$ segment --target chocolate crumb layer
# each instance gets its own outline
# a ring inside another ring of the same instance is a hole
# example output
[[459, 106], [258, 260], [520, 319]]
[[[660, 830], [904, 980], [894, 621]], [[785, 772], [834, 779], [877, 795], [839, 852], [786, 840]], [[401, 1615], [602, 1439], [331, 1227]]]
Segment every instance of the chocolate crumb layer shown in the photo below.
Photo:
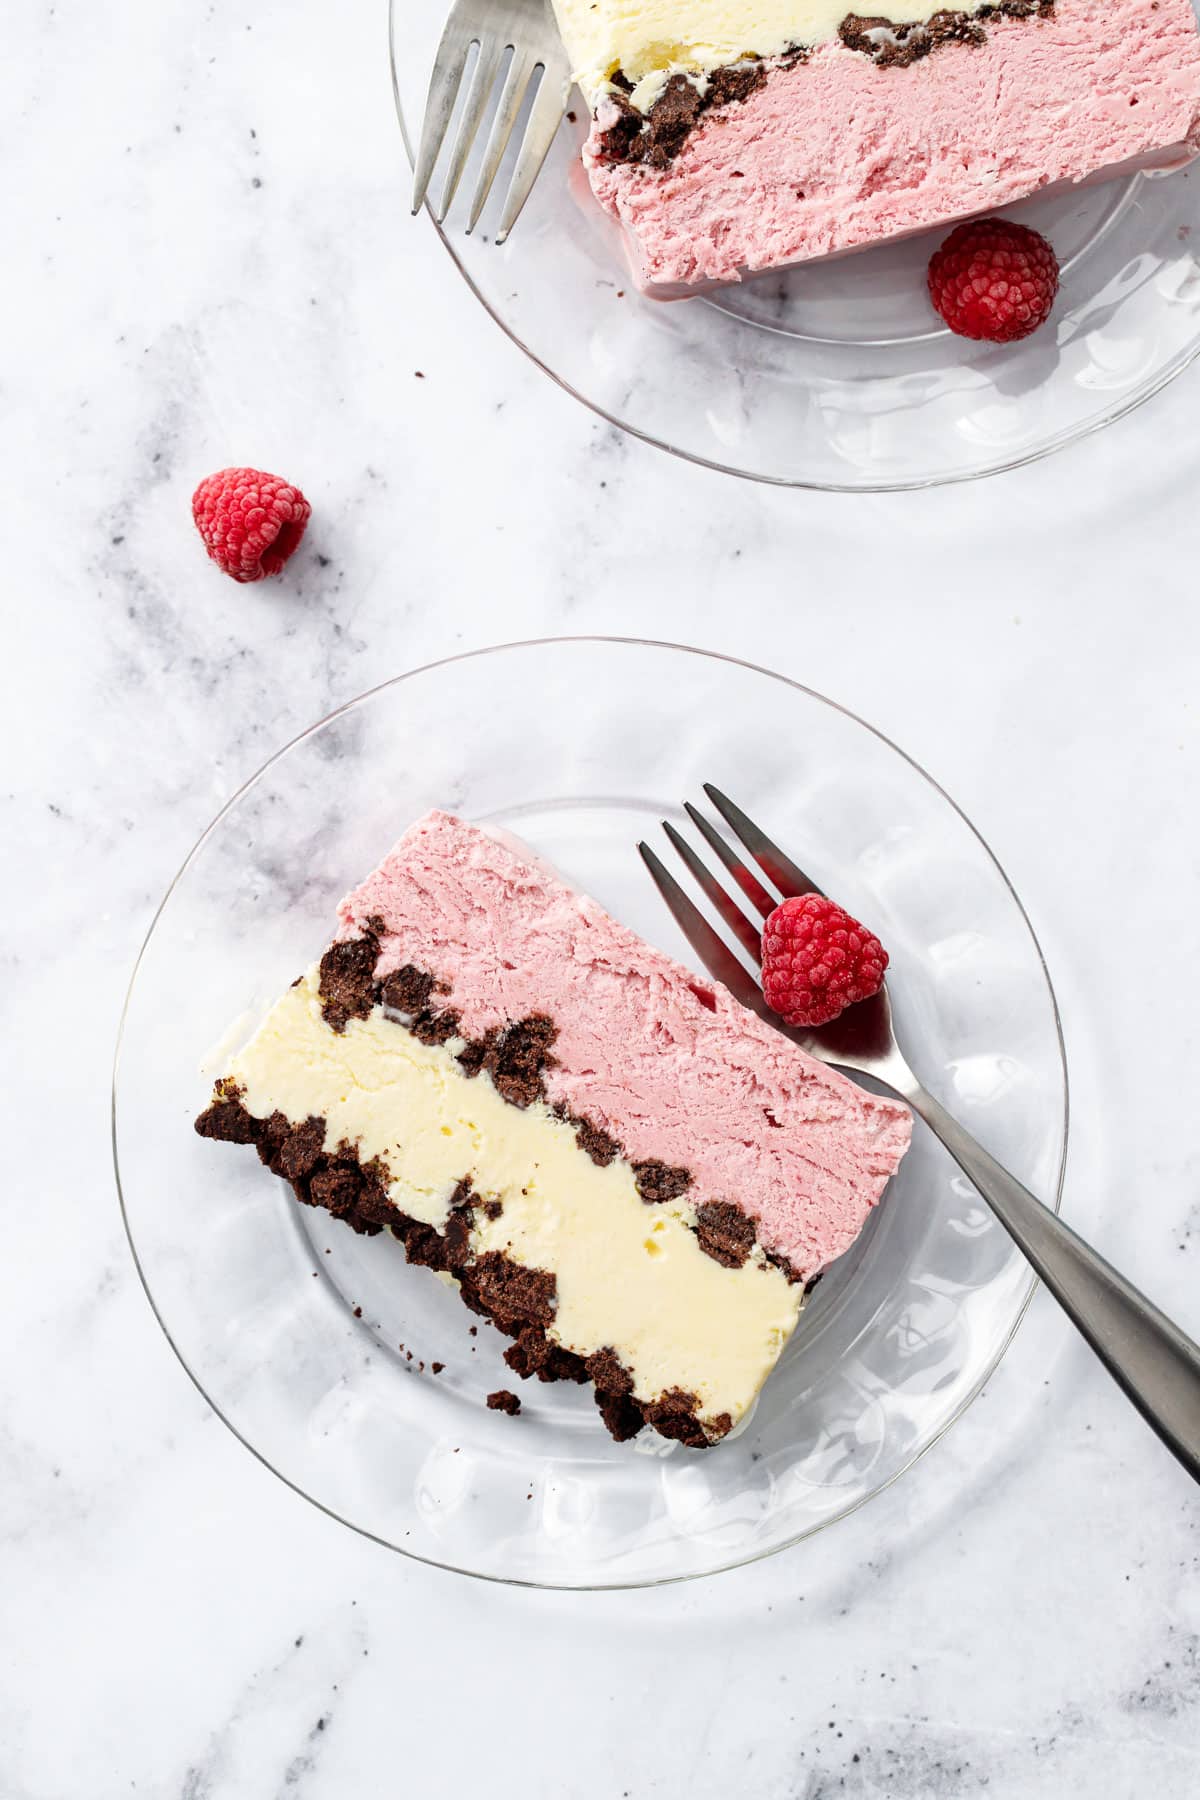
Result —
[[737, 1205], [724, 1201], [711, 1201], [703, 1204], [697, 1211], [696, 1235], [701, 1249], [714, 1260], [728, 1268], [741, 1268], [753, 1251], [757, 1236], [755, 1224]]
[[521, 1400], [510, 1391], [501, 1389], [488, 1394], [486, 1402], [488, 1409], [501, 1411], [511, 1416], [517, 1416], [521, 1410]]
[[1023, 20], [1053, 16], [1053, 0], [991, 0], [974, 12], [946, 9], [933, 14], [929, 20], [895, 23], [882, 17], [847, 14], [839, 27], [839, 38], [847, 48], [869, 56], [879, 68], [904, 68], [940, 48], [953, 44], [979, 45], [986, 41], [988, 24], [1002, 19]]

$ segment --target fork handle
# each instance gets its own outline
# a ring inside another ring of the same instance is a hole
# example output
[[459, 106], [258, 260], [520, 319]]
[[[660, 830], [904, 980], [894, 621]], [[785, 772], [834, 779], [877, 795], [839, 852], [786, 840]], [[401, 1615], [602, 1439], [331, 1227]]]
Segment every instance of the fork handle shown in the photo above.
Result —
[[903, 1095], [949, 1151], [1130, 1400], [1193, 1478], [1200, 1482], [1200, 1348], [1137, 1289], [997, 1162], [927, 1091], [914, 1081]]

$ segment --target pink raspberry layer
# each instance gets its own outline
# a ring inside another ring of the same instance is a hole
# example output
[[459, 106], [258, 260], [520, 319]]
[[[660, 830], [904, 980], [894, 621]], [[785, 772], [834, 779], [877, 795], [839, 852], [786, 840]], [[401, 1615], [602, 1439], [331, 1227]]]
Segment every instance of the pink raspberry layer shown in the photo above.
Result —
[[1200, 150], [1200, 37], [1190, 0], [1058, 0], [1049, 18], [988, 20], [982, 45], [951, 44], [906, 67], [883, 67], [836, 41], [821, 43], [802, 65], [774, 68], [752, 97], [709, 116], [665, 171], [597, 160], [603, 109], [583, 154], [595, 195], [624, 228], [635, 278], [646, 291], [664, 296], [918, 232], [1058, 187], [1138, 167], [1176, 167]]
[[548, 1095], [612, 1133], [632, 1161], [657, 1160], [692, 1172], [689, 1200], [732, 1199], [756, 1220], [760, 1239], [808, 1278], [850, 1246], [909, 1146], [912, 1118], [904, 1106], [870, 1096], [802, 1052], [730, 996], [647, 944], [524, 849], [445, 813], [434, 812], [415, 823], [381, 864], [340, 906], [341, 937], [353, 937], [383, 921], [378, 975], [411, 963], [448, 983], [446, 1003], [460, 1009], [466, 1036], [536, 1013], [548, 1013], [558, 1028]]

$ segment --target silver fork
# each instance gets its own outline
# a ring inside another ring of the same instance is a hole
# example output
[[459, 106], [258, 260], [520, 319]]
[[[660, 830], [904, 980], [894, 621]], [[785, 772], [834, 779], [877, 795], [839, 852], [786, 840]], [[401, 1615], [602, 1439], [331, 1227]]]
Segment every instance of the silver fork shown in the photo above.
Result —
[[571, 88], [571, 71], [549, 0], [455, 0], [439, 45], [430, 83], [414, 177], [413, 214], [422, 207], [456, 104], [472, 46], [478, 51], [466, 100], [457, 126], [440, 206], [433, 209], [439, 224], [445, 219], [457, 191], [469, 154], [508, 56], [497, 105], [470, 207], [468, 233], [478, 224], [532, 79], [541, 74], [494, 242], [504, 243], [525, 203], [556, 134]]
[[665, 833], [699, 887], [749, 957], [754, 974], [706, 920], [647, 843], [637, 846], [664, 900], [705, 967], [743, 1003], [813, 1055], [854, 1075], [868, 1075], [910, 1104], [945, 1146], [1123, 1390], [1193, 1478], [1200, 1481], [1200, 1348], [977, 1143], [918, 1080], [896, 1041], [887, 989], [816, 1031], [791, 1030], [767, 1007], [757, 976], [760, 964], [760, 923], [778, 902], [759, 877], [764, 875], [779, 898], [822, 891], [728, 796], [706, 782], [707, 798], [757, 867], [750, 867], [706, 816], [687, 802], [687, 815], [747, 901], [750, 915], [734, 900], [675, 826], [664, 820]]

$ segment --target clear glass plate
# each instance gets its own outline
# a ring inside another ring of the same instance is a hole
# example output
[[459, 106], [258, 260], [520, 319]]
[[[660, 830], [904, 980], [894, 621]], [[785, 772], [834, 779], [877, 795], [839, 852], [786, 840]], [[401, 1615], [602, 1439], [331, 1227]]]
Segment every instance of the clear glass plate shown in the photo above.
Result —
[[[850, 491], [905, 489], [974, 478], [1034, 460], [1116, 420], [1172, 380], [1200, 349], [1199, 174], [1133, 177], [1003, 209], [1048, 236], [1063, 263], [1061, 292], [1051, 323], [1022, 344], [988, 347], [952, 336], [933, 315], [924, 289], [927, 260], [944, 231], [743, 284], [709, 297], [666, 303], [641, 298], [630, 280], [618, 233], [591, 199], [577, 158], [587, 120], [580, 101], [574, 125], [565, 122], [518, 226], [502, 249], [489, 240], [507, 182], [505, 167], [476, 235], [466, 236], [463, 196], [439, 234], [473, 291], [504, 330], [550, 375], [608, 421], [682, 456], [736, 474], [787, 485]], [[446, 0], [392, 0], [392, 60], [400, 124], [412, 157]], [[471, 193], [474, 158], [463, 184]]]
[[924, 1128], [861, 1239], [820, 1284], [746, 1431], [709, 1452], [610, 1442], [585, 1391], [526, 1382], [517, 1420], [487, 1411], [485, 1395], [514, 1381], [500, 1358], [505, 1342], [425, 1270], [407, 1267], [397, 1241], [359, 1238], [324, 1214], [301, 1208], [249, 1152], [200, 1140], [190, 1128], [226, 1053], [330, 937], [336, 902], [420, 812], [437, 804], [515, 831], [648, 939], [692, 960], [633, 849], [708, 778], [723, 784], [889, 945], [898, 1031], [934, 1091], [1034, 1190], [1057, 1201], [1066, 1141], [1066, 1078], [1054, 996], [1029, 920], [986, 845], [936, 783], [871, 727], [812, 692], [765, 671], [698, 651], [622, 640], [576, 639], [500, 647], [422, 669], [362, 696], [280, 751], [223, 810], [191, 854], [160, 907], [131, 982], [115, 1071], [114, 1140], [124, 1215], [142, 1279], [167, 1336], [208, 1401], [251, 1449], [301, 1493], [355, 1528], [415, 1557], [481, 1576], [543, 1585], [615, 1587], [697, 1576], [770, 1553], [841, 1517], [896, 1478], [960, 1413], [996, 1366], [1033, 1288], [1029, 1268]]

